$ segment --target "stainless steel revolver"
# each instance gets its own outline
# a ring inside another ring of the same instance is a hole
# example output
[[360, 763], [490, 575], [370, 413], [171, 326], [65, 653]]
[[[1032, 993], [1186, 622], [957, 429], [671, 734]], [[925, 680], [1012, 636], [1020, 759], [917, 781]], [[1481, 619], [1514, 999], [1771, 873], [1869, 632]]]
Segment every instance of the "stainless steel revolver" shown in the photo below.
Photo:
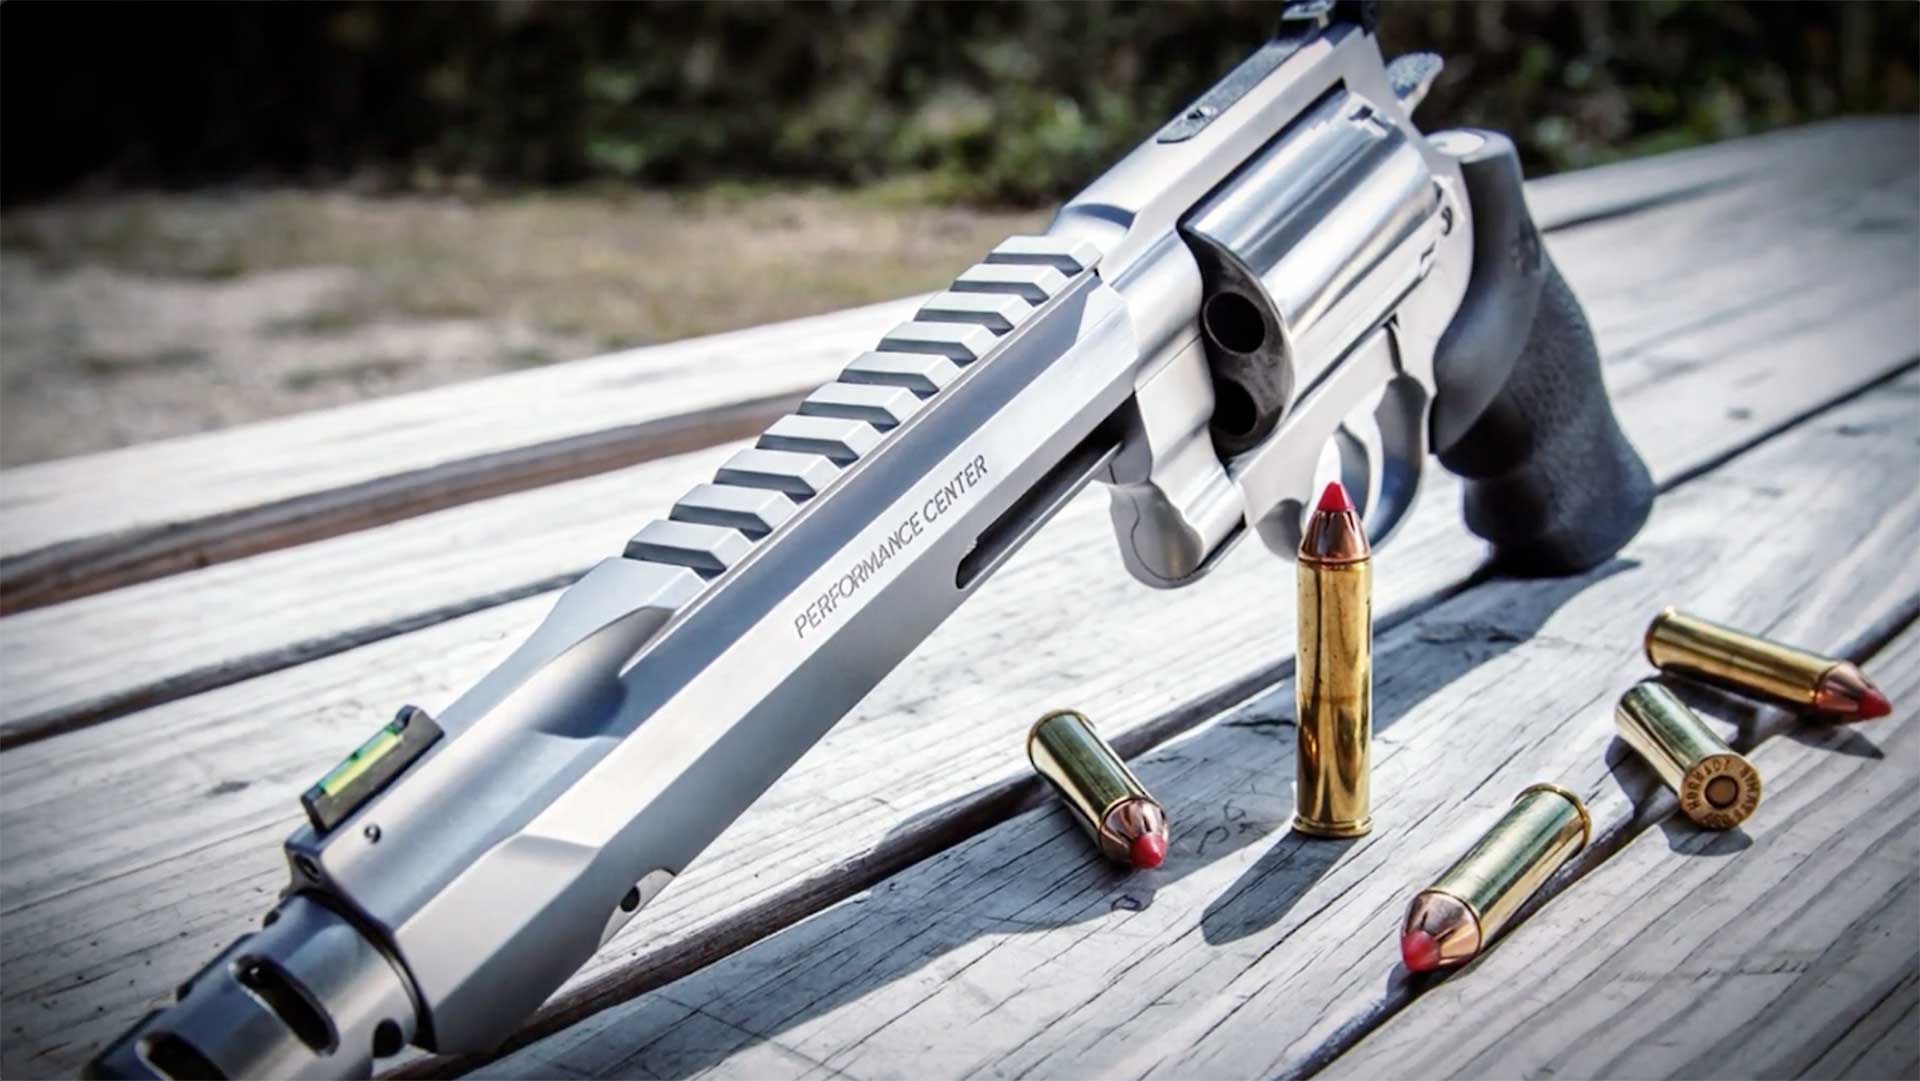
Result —
[[311, 821], [285, 842], [291, 881], [261, 930], [240, 939], [93, 1062], [95, 1074], [132, 1077], [361, 1077], [409, 1043], [438, 1052], [481, 1052], [499, 1043], [1090, 480], [1109, 486], [1115, 535], [1130, 573], [1157, 589], [1194, 582], [1247, 533], [1291, 557], [1318, 472], [1338, 471], [1381, 543], [1411, 507], [1429, 452], [1466, 478], [1465, 517], [1503, 565], [1520, 573], [1573, 573], [1610, 557], [1645, 520], [1654, 489], [1611, 413], [1582, 311], [1544, 253], [1527, 212], [1512, 144], [1489, 131], [1419, 132], [1409, 117], [1440, 67], [1424, 53], [1383, 64], [1366, 6], [1318, 1], [1288, 7], [1279, 34], [1062, 208], [1045, 235], [1009, 238], [673, 507], [568, 590], [520, 648], [437, 717], [410, 707], [301, 797]]

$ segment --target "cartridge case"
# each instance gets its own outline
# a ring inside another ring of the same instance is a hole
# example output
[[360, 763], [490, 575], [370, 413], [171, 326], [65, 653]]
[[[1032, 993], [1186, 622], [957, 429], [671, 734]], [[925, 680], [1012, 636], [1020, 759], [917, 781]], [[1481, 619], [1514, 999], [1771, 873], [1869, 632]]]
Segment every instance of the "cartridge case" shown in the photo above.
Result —
[[1814, 689], [1835, 660], [1747, 634], [1668, 607], [1655, 617], [1645, 635], [1645, 651], [1651, 663], [1662, 671], [1682, 674], [1797, 708], [1812, 706]]
[[1371, 561], [1366, 539], [1346, 494], [1332, 485], [1305, 531], [1297, 563], [1298, 666], [1296, 676], [1297, 741], [1296, 752], [1296, 810], [1292, 828], [1306, 835], [1335, 838], [1360, 836], [1371, 830], [1370, 793], [1371, 694], [1372, 684]]
[[1668, 607], [1650, 623], [1643, 641], [1649, 661], [1663, 672], [1683, 675], [1790, 708], [1816, 710], [1842, 720], [1862, 720], [1885, 715], [1891, 708], [1885, 697], [1852, 662], [1807, 651], [1721, 625]]
[[1591, 825], [1586, 807], [1573, 793], [1548, 783], [1525, 788], [1502, 818], [1429, 888], [1450, 895], [1464, 903], [1477, 918], [1482, 942], [1491, 941], [1539, 886], [1590, 841]]
[[1752, 814], [1762, 795], [1762, 779], [1752, 765], [1708, 728], [1704, 721], [1666, 687], [1651, 681], [1644, 681], [1627, 690], [1615, 708], [1616, 723], [1624, 741], [1646, 761], [1666, 785], [1677, 793], [1682, 811], [1697, 824], [1707, 829], [1723, 830], [1733, 828]]
[[1076, 710], [1058, 710], [1045, 715], [1030, 728], [1026, 751], [1035, 770], [1049, 782], [1075, 817], [1109, 859], [1139, 867], [1157, 866], [1166, 849], [1167, 821], [1163, 807], [1148, 792], [1109, 744], [1096, 733], [1090, 720]]
[[1524, 790], [1502, 818], [1435, 882], [1414, 898], [1403, 926], [1402, 951], [1408, 967], [1417, 972], [1467, 963], [1498, 935], [1521, 905], [1560, 867], [1591, 840], [1591, 822], [1583, 803], [1573, 793], [1552, 784], [1537, 784]]

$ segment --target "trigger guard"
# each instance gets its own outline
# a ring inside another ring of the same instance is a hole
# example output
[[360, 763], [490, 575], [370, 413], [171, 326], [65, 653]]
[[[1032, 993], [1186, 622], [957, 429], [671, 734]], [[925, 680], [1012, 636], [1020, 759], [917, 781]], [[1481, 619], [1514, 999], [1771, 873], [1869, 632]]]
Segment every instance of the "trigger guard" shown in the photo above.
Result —
[[1374, 414], [1380, 435], [1379, 490], [1369, 493], [1365, 520], [1370, 543], [1377, 546], [1385, 543], [1407, 519], [1417, 497], [1425, 474], [1431, 396], [1417, 380], [1403, 375], [1389, 383]]
[[1349, 416], [1336, 430], [1333, 442], [1337, 453], [1339, 478], [1358, 508], [1364, 522], [1372, 522], [1374, 518], [1374, 501], [1379, 490], [1383, 455], [1380, 448], [1381, 441], [1377, 424], [1370, 422], [1357, 426]]
[[1248, 522], [1270, 550], [1290, 560], [1297, 554], [1308, 509], [1313, 505], [1315, 473], [1320, 449], [1330, 440], [1362, 446], [1362, 441], [1343, 430], [1346, 418], [1364, 406], [1367, 396], [1376, 388], [1385, 387], [1372, 413], [1379, 433], [1380, 459], [1377, 471], [1367, 462], [1362, 474], [1349, 469], [1343, 459], [1343, 477], [1367, 478], [1360, 503], [1371, 543], [1378, 545], [1389, 539], [1407, 517], [1423, 479], [1432, 395], [1421, 380], [1399, 368], [1390, 330], [1382, 326], [1298, 401], [1265, 445], [1237, 459], [1229, 468], [1242, 496]]
[[[1382, 546], [1404, 522], [1417, 497], [1424, 476], [1426, 424], [1430, 399], [1418, 382], [1404, 376], [1390, 382], [1373, 414], [1375, 439], [1368, 439], [1343, 420], [1332, 437], [1340, 458], [1340, 479], [1359, 508], [1370, 546]], [[1313, 493], [1309, 491], [1301, 499], [1287, 501], [1295, 506], [1292, 519], [1303, 529]]]

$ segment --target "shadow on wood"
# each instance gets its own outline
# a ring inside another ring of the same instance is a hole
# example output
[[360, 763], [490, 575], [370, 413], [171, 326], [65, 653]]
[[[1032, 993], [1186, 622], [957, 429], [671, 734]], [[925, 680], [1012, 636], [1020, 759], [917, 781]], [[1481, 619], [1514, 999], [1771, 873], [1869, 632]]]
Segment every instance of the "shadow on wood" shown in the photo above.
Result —
[[1743, 852], [1752, 846], [1753, 838], [1738, 826], [1724, 831], [1707, 830], [1693, 824], [1682, 815], [1670, 815], [1660, 821], [1659, 827], [1665, 838], [1669, 850], [1676, 854], [1696, 858], [1722, 858]]
[[[1614, 559], [1581, 577], [1547, 581], [1525, 596], [1526, 606], [1511, 605], [1494, 620], [1416, 620], [1413, 638], [1389, 649], [1377, 659], [1374, 728], [1376, 739], [1425, 701], [1474, 668], [1534, 638], [1553, 613], [1585, 588], [1638, 566], [1635, 560]], [[1358, 840], [1342, 842], [1308, 838], [1289, 832], [1205, 910], [1201, 929], [1208, 944], [1219, 945], [1262, 932], [1280, 921], [1298, 899]], [[1287, 715], [1274, 729], [1288, 732], [1276, 767], [1284, 779], [1291, 774], [1295, 719]], [[1273, 692], [1248, 708], [1257, 716], [1261, 705], [1284, 710], [1280, 695]], [[1247, 727], [1246, 720], [1225, 721], [1223, 727]], [[1244, 830], [1245, 821], [1234, 821], [1222, 810], [1229, 825]], [[1395, 685], [1397, 673], [1409, 674], [1412, 680]], [[1288, 819], [1284, 813], [1277, 828], [1288, 830]], [[1417, 649], [1419, 658], [1395, 657]], [[1213, 827], [1224, 832], [1227, 825]]]
[[[1207, 942], [1226, 947], [1275, 923], [1341, 858], [1360, 854], [1378, 835], [1341, 842], [1310, 841], [1289, 833], [1293, 779], [1292, 683], [1270, 687], [1193, 737], [1171, 743], [1132, 763], [1144, 784], [1166, 804], [1173, 827], [1172, 847], [1161, 870], [1131, 876], [1102, 859], [1064, 809], [1055, 807], [1008, 822], [1023, 855], [1042, 857], [1053, 874], [1035, 875], [1031, 864], [993, 856], [1007, 838], [978, 833], [888, 879], [846, 905], [831, 908], [636, 1003], [648, 1038], [620, 1052], [620, 1061], [595, 1064], [598, 1073], [618, 1074], [641, 1060], [654, 1077], [690, 1077], [758, 1045], [797, 1056], [781, 1034], [854, 1002], [882, 1013], [906, 1009], [923, 996], [935, 961], [985, 935], [1000, 935], [1042, 954], [1095, 933], [1112, 938], [1114, 967], [1101, 978], [1115, 981], [1153, 955], [1140, 949], [1142, 938], [1104, 918], [1119, 910], [1150, 921], [1156, 892], [1235, 852], [1281, 835], [1269, 851], [1198, 918]], [[1621, 558], [1576, 578], [1541, 583], [1488, 618], [1420, 624], [1390, 653], [1418, 650], [1376, 687], [1376, 738], [1475, 667], [1533, 638], [1556, 611], [1583, 590], [1638, 564]], [[756, 1012], [779, 1021], [750, 1031], [682, 1004], [717, 998], [761, 1003]], [[1199, 772], [1217, 773], [1225, 765], [1242, 773], [1234, 784], [1203, 786], [1212, 796], [1182, 798]], [[902, 822], [893, 835], [917, 833], [954, 812], [944, 805]], [[899, 933], [876, 934], [872, 921], [898, 915]], [[931, 897], [946, 916], [931, 922], [919, 917]], [[1038, 783], [1021, 791], [1022, 805], [1039, 798]]]

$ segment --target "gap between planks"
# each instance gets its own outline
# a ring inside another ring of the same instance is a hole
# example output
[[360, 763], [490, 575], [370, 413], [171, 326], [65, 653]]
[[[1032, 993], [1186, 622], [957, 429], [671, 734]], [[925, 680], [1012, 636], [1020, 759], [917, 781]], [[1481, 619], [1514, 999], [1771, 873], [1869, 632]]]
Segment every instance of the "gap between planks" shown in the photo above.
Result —
[[475, 500], [601, 472], [756, 433], [842, 367], [853, 352], [911, 314], [917, 298], [563, 364], [231, 429], [0, 472], [1, 613], [23, 611], [286, 546], [342, 534]]
[[[481, 1069], [480, 1076], [873, 1077], [914, 1076], [1299, 1076], [1309, 1074], [1394, 1015], [1424, 986], [1396, 965], [1401, 908], [1529, 783], [1552, 780], [1583, 795], [1595, 818], [1596, 842], [1541, 893], [1575, 902], [1568, 890], [1675, 808], [1672, 796], [1614, 739], [1610, 708], [1619, 691], [1650, 672], [1637, 647], [1646, 618], [1671, 601], [1807, 644], [1864, 657], [1920, 610], [1920, 569], [1909, 565], [1910, 538], [1920, 526], [1920, 492], [1885, 492], [1879, 477], [1920, 465], [1911, 416], [1920, 381], [1910, 376], [1838, 408], [1676, 491], [1621, 559], [1578, 580], [1482, 583], [1381, 636], [1376, 656], [1375, 833], [1360, 841], [1333, 844], [1290, 837], [1291, 685], [1280, 685], [1134, 764], [1174, 819], [1174, 847], [1161, 873], [1128, 876], [1104, 865], [1057, 807], [1018, 816], [666, 988], [597, 1014]], [[1708, 714], [1746, 750], [1780, 733], [1808, 733], [1781, 712], [1727, 700]], [[1513, 983], [1529, 967], [1520, 923], [1490, 953]], [[1860, 528], [1853, 547], [1833, 559], [1829, 522], [1843, 518]], [[1878, 670], [1909, 701], [1916, 681], [1904, 666]], [[1880, 762], [1910, 788], [1919, 780], [1910, 756]], [[1876, 730], [1913, 723], [1911, 703]], [[1505, 1060], [1492, 1072], [1518, 1074], [1527, 1064]], [[1850, 745], [1876, 728], [1829, 737]]]
[[[160, 580], [0, 621], [0, 632], [13, 644], [0, 654], [0, 677], [12, 691], [0, 706], [0, 750], [569, 584], [600, 553], [612, 551], [644, 511], [669, 503], [712, 469], [723, 453], [704, 453], [420, 517], [395, 525]], [[1795, 186], [1813, 183], [1830, 194], [1832, 178], [1777, 169], [1773, 184], [1719, 193], [1694, 205], [1562, 234], [1551, 242], [1570, 278], [1589, 300], [1616, 394], [1703, 361], [1691, 342], [1708, 335], [1724, 354], [1726, 333], [1747, 323], [1746, 340], [1790, 334], [1808, 342], [1822, 319], [1849, 318], [1889, 290], [1908, 291], [1899, 263], [1911, 255], [1888, 230], [1875, 185], [1907, 168], [1899, 155], [1855, 153], [1854, 169], [1875, 161], [1837, 208], [1824, 208]], [[1663, 248], [1640, 243], [1630, 264], [1616, 270], [1601, 253], [1625, 248], [1639, 226], [1662, 238], [1666, 249], [1698, 255], [1678, 282], [1659, 272]], [[214, 602], [224, 614], [216, 623], [197, 619]], [[1842, 251], [1824, 261], [1814, 255], [1837, 242]], [[1771, 202], [1791, 211], [1757, 216]]]
[[[294, 544], [329, 537], [461, 503], [600, 472], [756, 433], [912, 308], [910, 300], [584, 362], [568, 370], [527, 373], [279, 422], [11, 471], [0, 499], [5, 528], [0, 540], [0, 614], [22, 611]], [[1542, 230], [1596, 221], [1744, 182], [1754, 175], [1754, 164], [1845, 128], [1844, 121], [1593, 170], [1591, 183], [1579, 176], [1552, 178], [1533, 201]], [[639, 390], [656, 355], [687, 368], [686, 358], [729, 349], [794, 355], [774, 376], [684, 374]], [[609, 411], [623, 402], [642, 418], [628, 424], [576, 420], [564, 414]], [[752, 401], [726, 400], [732, 386], [786, 383], [787, 390]], [[260, 476], [247, 461], [264, 449], [279, 462], [279, 477]], [[237, 467], [240, 474], [211, 497], [193, 487]], [[528, 416], [524, 403], [550, 396], [572, 407]], [[290, 477], [329, 456], [329, 482]], [[118, 481], [105, 498], [90, 489], [109, 473]], [[691, 398], [691, 410], [673, 406], [680, 394]]]
[[354, 484], [171, 524], [70, 541], [1, 561], [0, 616], [31, 610], [217, 564], [350, 533], [481, 500], [613, 470], [753, 435], [794, 409], [812, 386], [754, 399], [558, 439], [551, 442], [455, 460]]

